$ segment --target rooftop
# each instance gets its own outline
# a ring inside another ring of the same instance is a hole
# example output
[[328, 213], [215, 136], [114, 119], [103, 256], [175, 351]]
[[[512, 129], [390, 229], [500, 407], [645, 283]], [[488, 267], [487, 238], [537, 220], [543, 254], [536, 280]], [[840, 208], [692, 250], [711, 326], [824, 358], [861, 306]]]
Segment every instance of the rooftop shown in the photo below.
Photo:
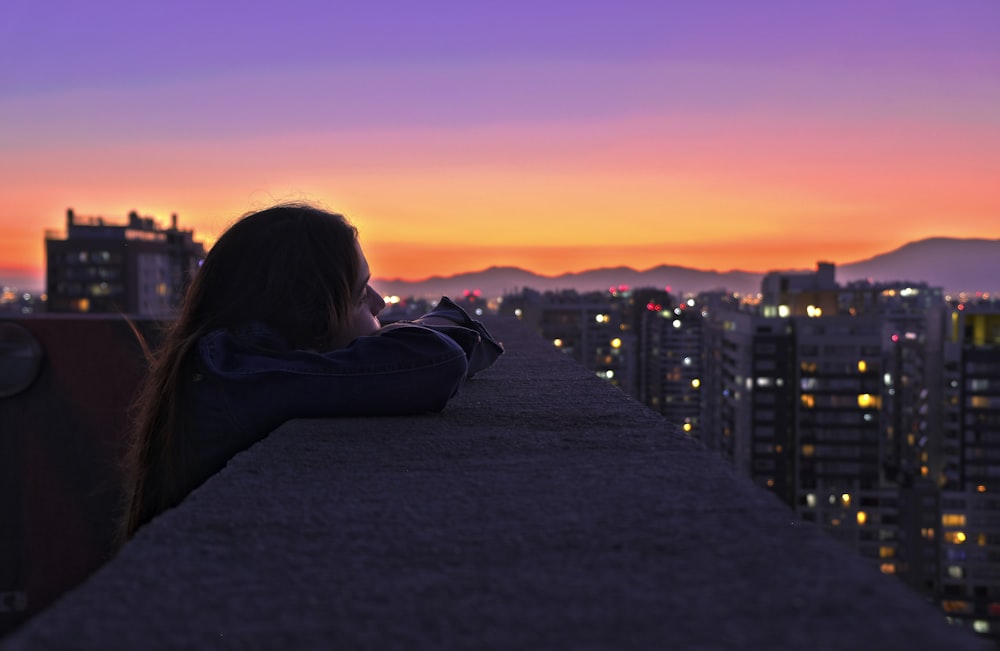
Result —
[[418, 417], [291, 421], [234, 460], [177, 508], [152, 521], [112, 562], [0, 643], [0, 649], [336, 648], [811, 649], [983, 649], [989, 647], [966, 630], [949, 627], [938, 609], [810, 525], [800, 522], [772, 495], [756, 487], [665, 420], [585, 370], [516, 321], [499, 319], [488, 322], [509, 351], [495, 366], [469, 383], [443, 413]]

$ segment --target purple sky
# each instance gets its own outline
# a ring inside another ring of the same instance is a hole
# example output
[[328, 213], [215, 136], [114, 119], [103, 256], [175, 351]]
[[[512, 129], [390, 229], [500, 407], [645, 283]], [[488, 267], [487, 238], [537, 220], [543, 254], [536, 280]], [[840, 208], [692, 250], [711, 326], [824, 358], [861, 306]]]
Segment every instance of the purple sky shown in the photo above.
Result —
[[[614, 211], [620, 247], [676, 242], [692, 247], [717, 241], [727, 256], [758, 236], [723, 224], [755, 221], [761, 238], [783, 233], [792, 241], [824, 240], [824, 235], [795, 226], [828, 216], [859, 236], [826, 255], [862, 257], [928, 235], [1000, 237], [1000, 192], [990, 187], [1000, 173], [1000, 0], [755, 0], [495, 2], [163, 2], [10, 0], [0, 10], [0, 270], [41, 266], [40, 232], [59, 225], [67, 206], [83, 214], [123, 215], [129, 210], [180, 213], [211, 239], [231, 216], [253, 206], [246, 197], [304, 195], [367, 218], [370, 241], [401, 245], [421, 237], [408, 224], [421, 222], [435, 242], [477, 220], [513, 219], [508, 231], [468, 231], [473, 240], [492, 232], [499, 244], [527, 249], [549, 245], [573, 224], [573, 246], [602, 246], [607, 238], [600, 221]], [[718, 232], [650, 233], [666, 214], [720, 224]], [[460, 196], [496, 197], [493, 206]], [[667, 263], [684, 252], [664, 248]], [[821, 253], [803, 248], [806, 262]], [[448, 246], [474, 246], [451, 237]], [[733, 266], [758, 265], [749, 258]]]

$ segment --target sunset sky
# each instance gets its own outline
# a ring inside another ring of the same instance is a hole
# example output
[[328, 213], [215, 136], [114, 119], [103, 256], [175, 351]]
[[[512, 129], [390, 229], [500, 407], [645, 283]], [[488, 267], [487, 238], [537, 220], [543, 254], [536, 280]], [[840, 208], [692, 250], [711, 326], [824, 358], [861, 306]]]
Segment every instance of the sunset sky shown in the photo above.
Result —
[[811, 268], [820, 259], [849, 263], [927, 236], [1000, 238], [1000, 3], [996, 0], [838, 0], [384, 1], [284, 0], [277, 2], [8, 0], [0, 16], [0, 283], [42, 281], [44, 229], [63, 227], [66, 209], [119, 222], [133, 209], [166, 223], [173, 212], [207, 244], [239, 214], [283, 200], [306, 200], [347, 214], [357, 226], [376, 277], [416, 279], [509, 264], [548, 274], [624, 264], [642, 269], [665, 263], [717, 270]]

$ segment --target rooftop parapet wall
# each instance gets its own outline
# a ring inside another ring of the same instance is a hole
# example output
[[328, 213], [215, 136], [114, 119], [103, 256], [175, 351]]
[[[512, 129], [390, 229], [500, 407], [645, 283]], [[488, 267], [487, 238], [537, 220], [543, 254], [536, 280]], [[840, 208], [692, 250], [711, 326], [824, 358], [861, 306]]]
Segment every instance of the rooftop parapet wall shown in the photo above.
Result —
[[735, 649], [986, 649], [987, 645], [967, 631], [949, 627], [934, 607], [809, 525], [799, 523], [775, 497], [735, 475], [725, 463], [655, 414], [564, 357], [519, 322], [500, 320], [489, 322], [509, 351], [494, 367], [472, 381], [443, 413], [421, 417], [292, 421], [237, 458], [178, 507], [150, 523], [109, 565], [2, 642], [0, 649], [218, 648]]

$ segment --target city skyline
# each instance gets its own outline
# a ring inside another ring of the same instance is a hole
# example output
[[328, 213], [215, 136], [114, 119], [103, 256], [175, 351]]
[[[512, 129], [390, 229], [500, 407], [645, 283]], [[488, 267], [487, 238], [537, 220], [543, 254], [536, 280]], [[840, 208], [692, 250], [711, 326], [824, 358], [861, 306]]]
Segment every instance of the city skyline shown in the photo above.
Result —
[[144, 7], [118, 1], [68, 5], [57, 11], [23, 1], [0, 29], [0, 124], [0, 214], [0, 282], [14, 274], [42, 277], [44, 230], [61, 227], [66, 209], [119, 221], [132, 209], [166, 222], [173, 212], [207, 244], [240, 213], [281, 200], [307, 200], [348, 215], [357, 224], [376, 277], [417, 279], [507, 264], [550, 275], [618, 265], [647, 268], [662, 264], [724, 270], [810, 269], [819, 258], [848, 264], [929, 236], [1000, 239], [1000, 194], [994, 189], [1000, 166], [1000, 4], [970, 0], [963, 2], [845, 2], [826, 8], [792, 2], [604, 3], [505, 4], [502, 8], [443, 2], [370, 8], [293, 1], [274, 12], [249, 3], [236, 12], [225, 3]]

